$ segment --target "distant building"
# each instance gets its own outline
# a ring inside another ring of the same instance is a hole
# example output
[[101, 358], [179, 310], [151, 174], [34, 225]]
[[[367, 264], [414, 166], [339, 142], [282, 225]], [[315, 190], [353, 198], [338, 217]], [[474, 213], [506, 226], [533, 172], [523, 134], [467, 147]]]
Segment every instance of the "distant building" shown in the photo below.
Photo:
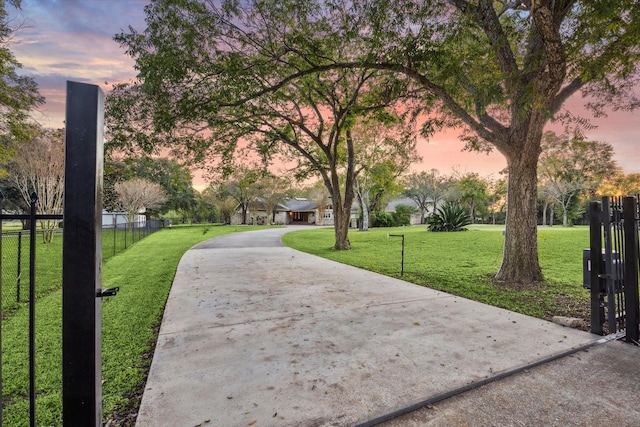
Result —
[[[128, 223], [128, 217], [126, 212], [109, 212], [103, 209], [102, 214], [102, 228], [115, 228], [124, 227], [124, 225]], [[134, 221], [135, 227], [144, 227], [146, 223], [146, 217], [143, 210], [139, 214], [134, 217]]]
[[[333, 207], [331, 203], [327, 205], [319, 208], [316, 202], [303, 198], [297, 197], [283, 200], [282, 202], [277, 204], [274, 209], [274, 215], [271, 219], [271, 223], [278, 225], [298, 224], [299, 225], [334, 225]], [[267, 214], [264, 202], [265, 201], [259, 198], [251, 202], [247, 211], [247, 224], [263, 225], [267, 223]], [[240, 208], [231, 216], [231, 224], [237, 225], [242, 223], [242, 214]], [[355, 224], [356, 213], [352, 213], [353, 223]]]

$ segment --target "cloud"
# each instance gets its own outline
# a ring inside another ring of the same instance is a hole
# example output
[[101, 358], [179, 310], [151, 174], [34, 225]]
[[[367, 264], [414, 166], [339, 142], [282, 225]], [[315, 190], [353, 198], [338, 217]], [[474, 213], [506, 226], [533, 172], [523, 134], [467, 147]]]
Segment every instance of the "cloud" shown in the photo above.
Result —
[[21, 28], [14, 36], [11, 47], [16, 57], [23, 65], [22, 74], [32, 77], [38, 83], [40, 92], [46, 99], [46, 104], [40, 108], [38, 115], [48, 126], [63, 126], [66, 90], [66, 81], [70, 80], [100, 85], [106, 93], [113, 84], [133, 79], [135, 75], [134, 62], [113, 39], [114, 35], [130, 27], [144, 29], [144, 10], [147, 0], [23, 0], [21, 10], [9, 10], [11, 22]]

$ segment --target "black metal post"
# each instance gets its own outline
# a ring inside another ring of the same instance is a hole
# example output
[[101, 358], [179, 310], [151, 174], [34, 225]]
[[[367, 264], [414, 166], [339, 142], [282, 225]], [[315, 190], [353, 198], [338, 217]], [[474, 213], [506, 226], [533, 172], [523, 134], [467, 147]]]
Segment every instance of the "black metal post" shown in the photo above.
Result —
[[22, 231], [19, 231], [18, 234], [17, 251], [18, 255], [17, 262], [17, 266], [16, 289], [16, 302], [19, 303], [21, 299], [21, 269], [22, 265], [21, 261], [22, 253]]
[[639, 314], [640, 304], [638, 288], [638, 228], [639, 218], [637, 218], [637, 204], [634, 197], [625, 197], [623, 203], [625, 251], [624, 256], [624, 293], [626, 313], [626, 342], [638, 342], [640, 339], [640, 316]]
[[401, 261], [401, 276], [403, 276], [404, 270], [404, 263], [405, 243], [405, 235], [403, 234], [390, 234], [387, 236], [392, 237], [400, 237], [402, 238], [402, 242]]
[[116, 253], [116, 248], [117, 242], [116, 238], [117, 234], [117, 215], [113, 215], [115, 216], [112, 216], [113, 228], [113, 253], [114, 257]]
[[63, 260], [63, 425], [67, 427], [76, 426], [101, 426], [102, 411], [101, 362], [101, 272], [101, 217], [102, 192], [104, 95], [98, 86], [67, 81], [65, 174]]
[[604, 248], [605, 248], [604, 261], [605, 271], [601, 272], [601, 276], [604, 280], [607, 299], [607, 322], [609, 334], [617, 332], [617, 322], [616, 301], [614, 275], [612, 235], [611, 216], [612, 211], [610, 198], [606, 196], [602, 198], [602, 207], [601, 222], [603, 226]]
[[35, 340], [36, 290], [35, 264], [36, 260], [36, 203], [38, 199], [37, 195], [34, 191], [31, 195], [30, 218], [30, 264], [29, 303], [29, 352], [30, 410], [30, 426], [36, 427], [36, 387], [35, 368], [36, 344]]
[[591, 285], [590, 290], [591, 311], [590, 322], [590, 329], [593, 334], [603, 335], [603, 324], [604, 322], [602, 310], [602, 291], [600, 273], [601, 275], [602, 257], [602, 242], [601, 219], [602, 211], [598, 202], [591, 202], [589, 206], [590, 234], [590, 255], [591, 261], [590, 281]]

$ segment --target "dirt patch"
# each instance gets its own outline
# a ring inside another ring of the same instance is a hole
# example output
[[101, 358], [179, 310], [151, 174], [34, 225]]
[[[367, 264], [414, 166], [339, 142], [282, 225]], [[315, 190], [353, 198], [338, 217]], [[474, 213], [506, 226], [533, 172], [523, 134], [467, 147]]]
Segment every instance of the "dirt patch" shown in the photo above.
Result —
[[581, 330], [588, 331], [590, 330], [590, 308], [589, 301], [581, 298], [561, 294], [556, 296], [553, 302], [549, 307], [545, 307], [545, 318], [548, 320], [555, 316], [561, 316], [583, 320], [576, 328]]

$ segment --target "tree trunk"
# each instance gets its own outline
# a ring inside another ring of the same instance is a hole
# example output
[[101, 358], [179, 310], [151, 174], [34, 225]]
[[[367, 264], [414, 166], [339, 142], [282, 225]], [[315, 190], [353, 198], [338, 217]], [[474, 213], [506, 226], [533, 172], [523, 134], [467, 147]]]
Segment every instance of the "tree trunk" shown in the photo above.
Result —
[[[537, 165], [539, 154], [539, 144], [535, 145], [535, 141], [527, 141], [517, 150], [512, 151], [510, 156], [506, 154], [509, 172], [508, 181], [506, 231], [502, 265], [496, 276], [496, 280], [514, 283], [527, 283], [539, 281], [543, 279], [539, 264], [537, 246]], [[528, 139], [536, 136], [527, 135]]]
[[563, 204], [563, 227], [568, 227], [568, 219], [567, 206], [566, 208]]
[[362, 223], [360, 230], [363, 231], [368, 231], [369, 217], [367, 190], [365, 187], [364, 191], [360, 184], [358, 179], [356, 179], [355, 182], [356, 187], [356, 191], [358, 198], [359, 203], [361, 207], [362, 211], [363, 218]]
[[549, 206], [549, 224], [550, 228], [552, 225], [553, 227], [554, 221], [555, 205], [553, 204]]
[[368, 231], [369, 218], [369, 214], [368, 209], [366, 203], [362, 205], [363, 213], [363, 218], [361, 231]]
[[547, 214], [548, 202], [549, 201], [545, 200], [543, 205], [542, 214], [542, 224], [543, 226], [547, 225]]
[[[347, 205], [347, 200], [343, 201], [339, 199], [334, 198], [334, 223], [335, 243], [333, 249], [336, 250], [347, 250], [352, 247], [348, 238], [348, 234], [351, 212], [351, 204], [353, 197], [349, 200]], [[347, 199], [346, 194], [344, 199]]]
[[241, 203], [242, 218], [241, 223], [242, 225], [246, 225], [247, 223], [247, 214], [248, 208], [247, 204], [243, 203]]

